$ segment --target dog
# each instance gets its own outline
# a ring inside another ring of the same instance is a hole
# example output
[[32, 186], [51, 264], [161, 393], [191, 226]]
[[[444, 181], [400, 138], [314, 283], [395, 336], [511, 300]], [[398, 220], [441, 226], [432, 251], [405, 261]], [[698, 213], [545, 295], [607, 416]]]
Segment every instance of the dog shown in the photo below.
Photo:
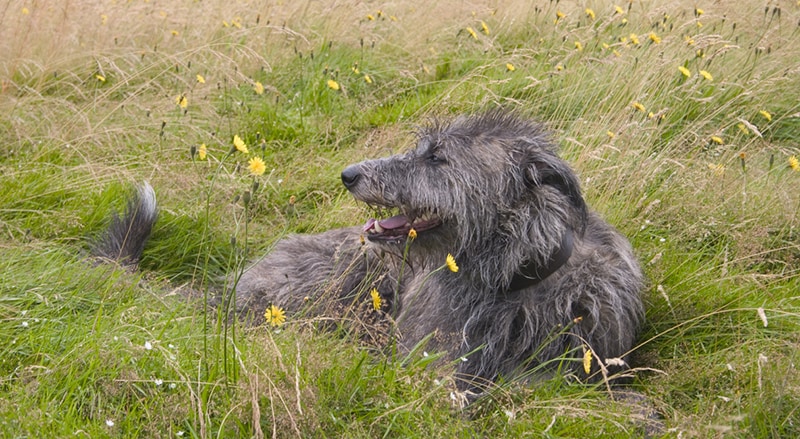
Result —
[[[230, 287], [236, 288], [236, 308], [257, 323], [266, 309], [274, 305], [293, 315], [343, 317], [347, 310], [371, 302], [392, 328], [393, 340], [402, 351], [410, 351], [421, 343], [454, 363], [461, 387], [466, 389], [500, 379], [510, 379], [528, 374], [570, 373], [587, 379], [625, 369], [645, 313], [641, 295], [645, 279], [628, 240], [586, 206], [576, 174], [559, 156], [545, 126], [507, 111], [496, 110], [443, 122], [435, 121], [418, 132], [417, 146], [404, 154], [353, 164], [342, 171], [341, 181], [354, 198], [390, 216], [368, 220], [365, 225], [332, 230], [317, 235], [296, 235], [281, 239], [270, 253], [247, 269]], [[129, 204], [127, 216], [116, 218], [96, 249], [98, 254], [135, 261], [155, 219], [155, 197], [149, 185], [142, 187]]]

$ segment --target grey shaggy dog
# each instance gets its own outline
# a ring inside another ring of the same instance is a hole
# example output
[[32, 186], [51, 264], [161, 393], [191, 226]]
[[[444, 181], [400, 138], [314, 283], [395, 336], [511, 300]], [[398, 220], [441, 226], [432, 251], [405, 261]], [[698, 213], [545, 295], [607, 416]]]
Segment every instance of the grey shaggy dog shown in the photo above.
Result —
[[[557, 154], [543, 126], [500, 110], [456, 119], [448, 124], [437, 123], [420, 131], [417, 147], [407, 153], [351, 165], [342, 172], [342, 181], [355, 198], [369, 205], [399, 211], [389, 219], [369, 220], [365, 226], [333, 230], [317, 235], [292, 236], [280, 241], [269, 255], [246, 271], [236, 286], [240, 309], [260, 313], [271, 304], [316, 315], [330, 314], [346, 304], [368, 300], [366, 292], [375, 287], [388, 304], [387, 311], [396, 323], [400, 346], [408, 351], [431, 334], [426, 349], [446, 352], [446, 359], [457, 360], [457, 372], [468, 386], [503, 377], [510, 378], [534, 369], [559, 369], [583, 375], [583, 348], [591, 348], [598, 361], [627, 358], [643, 319], [643, 276], [628, 241], [586, 206], [575, 174]], [[450, 253], [461, 268], [455, 273], [441, 267]], [[403, 258], [412, 227], [417, 234]], [[590, 375], [600, 368], [595, 361]]]
[[[425, 341], [427, 351], [445, 352], [444, 359], [454, 361], [461, 388], [473, 388], [500, 378], [509, 379], [531, 373], [543, 375], [558, 371], [584, 376], [583, 349], [591, 349], [595, 356], [589, 373], [597, 378], [601, 360], [615, 359], [606, 374], [619, 369], [630, 352], [643, 319], [643, 276], [628, 241], [586, 206], [576, 176], [567, 163], [559, 158], [544, 126], [503, 111], [494, 111], [479, 115], [462, 117], [420, 130], [417, 147], [407, 153], [351, 165], [342, 172], [342, 182], [357, 200], [397, 215], [368, 221], [365, 226], [338, 229], [315, 235], [297, 235], [282, 239], [268, 255], [245, 271], [235, 286], [238, 310], [258, 321], [268, 306], [275, 304], [296, 315], [338, 317], [350, 315], [343, 311], [359, 307], [391, 324], [397, 345], [406, 352]], [[383, 300], [382, 311], [372, 311], [370, 295], [375, 288]], [[442, 267], [449, 253], [460, 267], [456, 273]], [[153, 193], [139, 190], [139, 199]], [[408, 236], [413, 227], [417, 235], [412, 241]]]

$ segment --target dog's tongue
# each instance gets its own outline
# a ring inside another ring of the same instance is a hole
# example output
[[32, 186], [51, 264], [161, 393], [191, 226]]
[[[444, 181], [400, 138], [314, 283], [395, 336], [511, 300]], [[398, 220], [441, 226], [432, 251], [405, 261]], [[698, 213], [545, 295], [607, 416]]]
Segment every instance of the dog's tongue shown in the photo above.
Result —
[[376, 222], [383, 230], [388, 230], [400, 228], [406, 225], [408, 221], [407, 217], [403, 215], [399, 215], [380, 220], [370, 219], [367, 222], [364, 227], [364, 231], [368, 231], [374, 228]]

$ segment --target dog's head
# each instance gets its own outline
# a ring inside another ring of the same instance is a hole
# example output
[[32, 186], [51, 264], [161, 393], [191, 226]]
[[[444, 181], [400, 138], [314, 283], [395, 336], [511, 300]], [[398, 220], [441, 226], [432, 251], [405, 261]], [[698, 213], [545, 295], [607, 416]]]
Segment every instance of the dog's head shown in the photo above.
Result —
[[[479, 115], [459, 117], [449, 123], [435, 123], [420, 130], [416, 148], [406, 153], [382, 159], [366, 161], [347, 167], [342, 174], [342, 181], [356, 199], [371, 205], [399, 209], [399, 214], [387, 218], [369, 220], [363, 230], [372, 242], [402, 244], [413, 227], [421, 244], [429, 240], [439, 246], [449, 243], [451, 253], [506, 251], [521, 241], [524, 247], [541, 249], [543, 258], [561, 242], [561, 236], [566, 229], [581, 230], [586, 218], [586, 208], [577, 178], [566, 162], [559, 158], [543, 126], [506, 112], [494, 111]], [[539, 258], [523, 249], [517, 259]]]

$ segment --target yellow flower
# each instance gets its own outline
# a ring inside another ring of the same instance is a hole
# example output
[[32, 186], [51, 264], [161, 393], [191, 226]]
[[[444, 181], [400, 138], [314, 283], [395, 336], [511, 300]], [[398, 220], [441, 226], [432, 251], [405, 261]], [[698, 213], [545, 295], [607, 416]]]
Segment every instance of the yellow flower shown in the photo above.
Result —
[[708, 163], [708, 168], [712, 171], [715, 176], [720, 177], [724, 175], [725, 170], [725, 166], [721, 164], [714, 164]]
[[334, 80], [333, 79], [329, 79], [328, 81], [327, 79], [327, 85], [330, 89], [338, 91], [340, 88], [339, 84]]
[[759, 111], [759, 113], [762, 117], [763, 117], [769, 122], [771, 122], [772, 118], [772, 115], [768, 112], [764, 110]]
[[650, 32], [648, 36], [648, 37], [654, 44], [658, 44], [661, 42], [661, 38], [654, 32]]
[[634, 108], [639, 111], [644, 112], [646, 111], [645, 106], [637, 101], [636, 101], [631, 104], [633, 108]]
[[449, 253], [448, 254], [446, 258], [446, 265], [449, 270], [455, 273], [458, 272], [459, 268], [453, 256]]
[[264, 86], [258, 81], [256, 81], [253, 88], [256, 94], [261, 95], [264, 93]]
[[247, 147], [245, 143], [238, 135], [234, 135], [234, 139], [233, 142], [236, 149], [237, 150], [243, 153], [248, 154], [249, 152]]
[[471, 27], [467, 27], [466, 30], [473, 38], [477, 40], [478, 38], [477, 34]]
[[223, 23], [223, 27], [228, 28], [226, 27], [230, 27], [229, 26], [228, 22], [223, 20], [222, 25]]
[[630, 37], [631, 43], [638, 46], [639, 44], [640, 46], [640, 42], [637, 35], [632, 33], [631, 32]]
[[373, 21], [375, 20], [375, 18], [372, 14], [368, 14], [366, 17], [368, 20]]
[[695, 41], [688, 35], [684, 37], [685, 41], [689, 47], [695, 44]]
[[513, 64], [509, 63], [507, 63], [506, 66], [507, 71], [511, 72], [515, 71], [515, 66]]
[[107, 81], [106, 80], [106, 79], [103, 75], [99, 74], [96, 74], [95, 77], [98, 81], [103, 82]]
[[698, 17], [704, 14], [704, 10], [696, 7], [695, 10], [695, 16]]
[[184, 96], [186, 95], [180, 95], [176, 97], [175, 101], [178, 106], [183, 109], [186, 109], [188, 106], [188, 99]]
[[413, 228], [411, 228], [408, 233], [408, 235], [409, 239], [413, 240], [416, 239], [417, 235], [417, 233], [415, 229]]
[[722, 138], [718, 136], [715, 135], [710, 137], [710, 140], [715, 143], [721, 145], [724, 143]]
[[561, 19], [565, 18], [566, 15], [562, 12], [560, 11], [556, 11], [556, 18], [554, 22], [555, 23], [557, 24]]
[[584, 353], [583, 360], [583, 367], [586, 374], [588, 374], [591, 372], [592, 358], [592, 354], [591, 350], [587, 349], [586, 348]]
[[198, 158], [201, 160], [205, 160], [207, 156], [207, 148], [205, 144], [201, 144], [198, 149]]
[[684, 76], [687, 78], [691, 77], [691, 72], [687, 68], [683, 66], [679, 66], [678, 69], [682, 74]]
[[259, 157], [252, 157], [248, 162], [248, 168], [251, 174], [255, 176], [259, 176], [264, 174], [266, 167], [264, 161]]
[[625, 13], [625, 12], [621, 6], [615, 5], [615, 13], [621, 15]]
[[205, 83], [205, 79], [202, 75], [198, 74], [197, 73], [196, 78], [197, 82], [201, 84], [203, 84]]
[[367, 74], [365, 74], [364, 77], [365, 82], [368, 84], [372, 84], [373, 82], [372, 78]]
[[583, 46], [582, 46], [581, 42], [577, 41], [574, 43], [577, 51], [579, 51], [579, 52], [583, 50]]
[[274, 327], [278, 327], [284, 324], [286, 319], [285, 314], [283, 309], [274, 305], [272, 305], [266, 309], [264, 316], [267, 323]]
[[172, 37], [173, 36], [178, 36], [179, 34], [180, 33], [176, 30], [171, 30]]
[[713, 81], [713, 77], [708, 71], [704, 70], [700, 70], [699, 73], [705, 79], [709, 81]]
[[788, 163], [790, 168], [794, 171], [800, 171], [800, 161], [797, 157], [793, 155], [788, 158]]
[[481, 21], [481, 27], [483, 32], [487, 35], [491, 34], [490, 33], [490, 31], [487, 25], [484, 21]]
[[557, 67], [555, 67], [557, 71], [562, 71], [564, 68], [564, 66], [560, 63], [555, 66]]
[[615, 133], [609, 130], [606, 133], [606, 134], [609, 139], [613, 139], [615, 137]]
[[28, 8], [27, 7], [23, 7], [21, 11], [23, 15], [28, 15], [30, 12]]
[[377, 311], [381, 309], [382, 301], [382, 299], [377, 289], [373, 288], [370, 293], [372, 300], [373, 309]]
[[593, 20], [596, 18], [595, 12], [591, 9], [590, 8], [586, 8], [585, 11], [586, 16]]

